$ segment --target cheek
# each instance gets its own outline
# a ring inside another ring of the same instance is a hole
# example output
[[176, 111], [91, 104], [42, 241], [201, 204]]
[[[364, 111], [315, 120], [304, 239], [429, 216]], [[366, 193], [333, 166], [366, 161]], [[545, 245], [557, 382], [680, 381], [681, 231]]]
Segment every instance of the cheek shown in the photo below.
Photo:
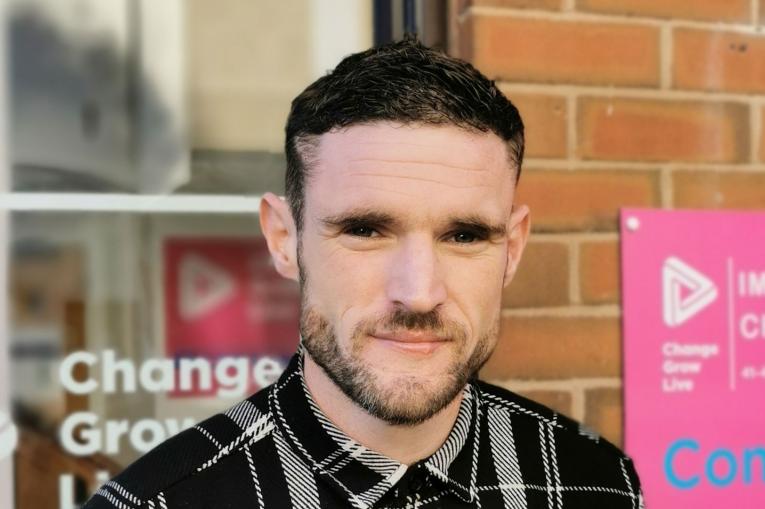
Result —
[[[313, 246], [304, 253], [304, 262], [308, 280], [307, 290], [309, 303], [321, 310], [324, 315], [336, 322], [354, 319], [354, 309], [368, 309], [384, 292], [384, 264], [379, 258], [366, 253], [351, 253], [339, 246]], [[346, 324], [340, 324], [341, 329]]]
[[474, 334], [480, 335], [493, 326], [500, 312], [503, 286], [502, 281], [505, 264], [498, 262], [498, 256], [479, 260], [474, 260], [451, 267], [449, 271], [449, 286], [451, 298], [456, 302], [471, 324]]

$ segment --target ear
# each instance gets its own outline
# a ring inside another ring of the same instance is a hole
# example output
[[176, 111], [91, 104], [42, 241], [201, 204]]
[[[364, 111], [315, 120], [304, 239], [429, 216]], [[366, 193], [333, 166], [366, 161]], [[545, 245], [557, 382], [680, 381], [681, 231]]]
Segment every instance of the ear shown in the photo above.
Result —
[[530, 228], [530, 214], [528, 206], [524, 205], [514, 206], [509, 221], [509, 236], [507, 244], [507, 261], [506, 268], [503, 280], [503, 286], [506, 287], [512, 281], [528, 239]]
[[299, 273], [297, 259], [297, 233], [295, 223], [289, 206], [284, 198], [271, 193], [266, 193], [263, 197], [260, 204], [260, 225], [267, 242], [268, 248], [274, 261], [275, 268], [279, 274], [286, 278], [298, 281]]

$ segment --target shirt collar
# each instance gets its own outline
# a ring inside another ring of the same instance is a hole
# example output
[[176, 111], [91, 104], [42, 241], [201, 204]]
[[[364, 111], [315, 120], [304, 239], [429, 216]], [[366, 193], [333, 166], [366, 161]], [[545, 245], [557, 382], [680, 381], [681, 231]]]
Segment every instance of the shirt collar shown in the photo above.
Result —
[[[336, 489], [357, 508], [368, 508], [375, 504], [407, 472], [407, 466], [359, 444], [334, 425], [313, 400], [306, 386], [303, 374], [303, 352], [301, 347], [293, 357], [278, 382], [271, 387], [269, 395], [270, 410], [281, 435], [317, 476]], [[480, 434], [477, 426], [481, 419], [478, 392], [471, 384], [465, 388], [456, 421], [444, 444], [432, 455], [421, 462], [428, 471], [449, 490], [466, 502], [473, 502], [476, 496], [475, 481]]]

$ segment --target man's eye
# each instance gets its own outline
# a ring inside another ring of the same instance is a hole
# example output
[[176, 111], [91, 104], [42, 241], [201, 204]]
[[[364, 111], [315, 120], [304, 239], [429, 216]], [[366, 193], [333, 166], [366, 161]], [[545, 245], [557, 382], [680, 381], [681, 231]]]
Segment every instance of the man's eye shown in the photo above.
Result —
[[456, 232], [452, 237], [453, 241], [457, 243], [471, 243], [479, 240], [478, 236], [471, 232], [464, 231], [462, 232]]
[[373, 228], [366, 226], [358, 226], [347, 229], [347, 233], [353, 236], [362, 237], [373, 237], [376, 232]]

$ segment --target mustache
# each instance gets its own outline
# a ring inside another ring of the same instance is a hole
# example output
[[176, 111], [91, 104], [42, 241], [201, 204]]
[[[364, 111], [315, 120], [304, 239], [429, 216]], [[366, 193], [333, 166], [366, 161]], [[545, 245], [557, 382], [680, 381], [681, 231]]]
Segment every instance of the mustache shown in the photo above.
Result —
[[365, 321], [357, 326], [353, 336], [358, 338], [362, 335], [374, 335], [377, 331], [394, 332], [404, 330], [423, 332], [458, 341], [463, 341], [467, 339], [467, 333], [462, 325], [455, 321], [444, 319], [439, 311], [435, 309], [425, 312], [418, 312], [397, 308], [391, 313], [378, 318]]

